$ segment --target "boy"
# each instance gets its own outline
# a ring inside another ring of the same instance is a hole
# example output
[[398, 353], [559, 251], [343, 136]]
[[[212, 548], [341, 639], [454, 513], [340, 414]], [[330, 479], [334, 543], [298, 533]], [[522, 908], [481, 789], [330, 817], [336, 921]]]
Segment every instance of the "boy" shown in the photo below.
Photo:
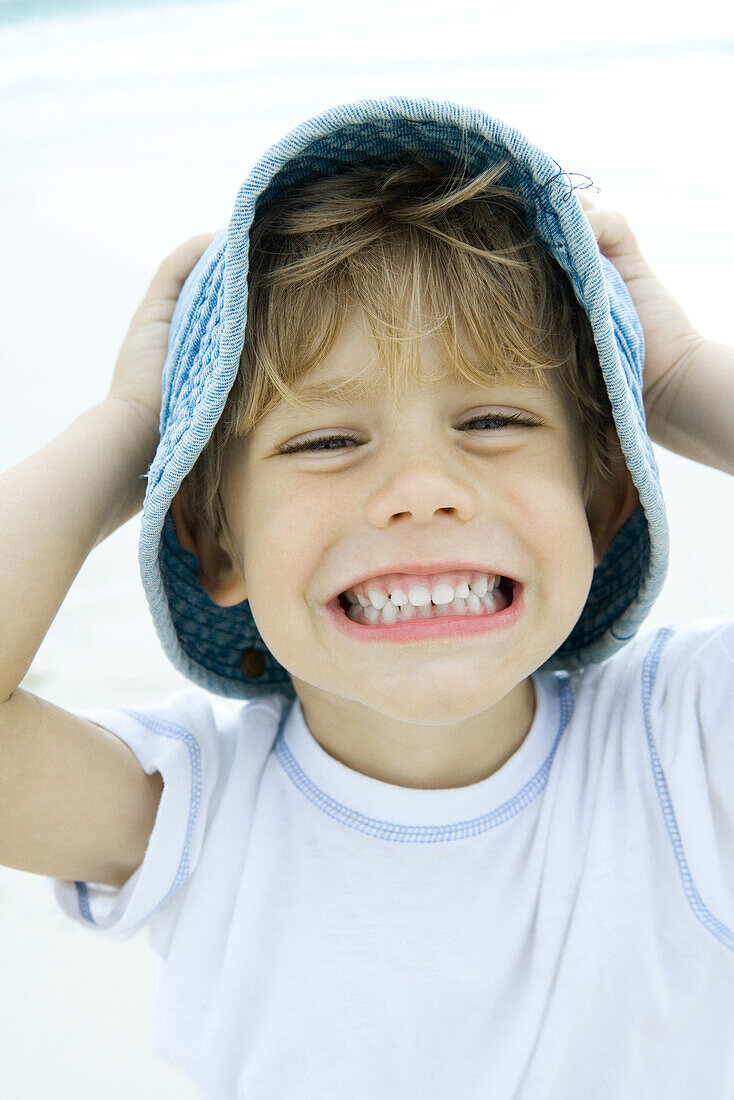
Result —
[[[664, 510], [639, 404], [644, 396], [650, 438], [692, 458], [734, 473], [730, 426], [734, 355], [702, 339], [648, 269], [623, 218], [589, 207], [588, 222], [562, 172], [513, 130], [479, 112], [424, 101], [388, 100], [340, 107], [302, 126], [265, 156], [242, 189], [227, 234], [190, 240], [164, 261], [130, 327], [106, 399], [0, 481], [8, 533], [2, 619], [11, 642], [2, 664], [0, 862], [50, 877], [63, 911], [92, 929], [126, 939], [147, 921], [160, 967], [155, 1047], [213, 1097], [648, 1097], [734, 1094], [734, 938], [731, 716], [733, 624], [718, 620], [634, 636], [663, 579], [666, 554]], [[144, 503], [140, 570], [165, 651], [198, 686], [143, 709], [87, 709], [70, 714], [17, 688], [85, 555]]]

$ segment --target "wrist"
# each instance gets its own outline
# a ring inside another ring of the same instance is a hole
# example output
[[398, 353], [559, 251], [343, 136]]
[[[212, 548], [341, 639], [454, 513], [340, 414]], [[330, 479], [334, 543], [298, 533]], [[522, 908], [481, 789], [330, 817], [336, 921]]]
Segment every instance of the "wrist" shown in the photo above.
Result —
[[643, 393], [648, 433], [652, 441], [668, 449], [677, 450], [670, 441], [687, 432], [688, 410], [685, 392], [690, 385], [690, 374], [696, 371], [696, 364], [706, 359], [708, 341], [697, 333], [681, 340], [678, 354], [671, 365], [661, 377]]
[[124, 399], [109, 395], [85, 412], [94, 422], [105, 421], [105, 438], [115, 440], [118, 459], [124, 472], [123, 483], [128, 491], [114, 495], [115, 504], [104, 529], [97, 540], [97, 544], [140, 511], [142, 507], [147, 487], [147, 473], [156, 453], [159, 440], [158, 420], [150, 410]]
[[97, 407], [104, 410], [104, 415], [110, 415], [121, 423], [129, 425], [129, 430], [139, 437], [141, 446], [149, 449], [152, 443], [156, 448], [159, 438], [159, 413], [154, 413], [152, 409], [133, 399], [108, 393], [106, 397], [99, 402]]

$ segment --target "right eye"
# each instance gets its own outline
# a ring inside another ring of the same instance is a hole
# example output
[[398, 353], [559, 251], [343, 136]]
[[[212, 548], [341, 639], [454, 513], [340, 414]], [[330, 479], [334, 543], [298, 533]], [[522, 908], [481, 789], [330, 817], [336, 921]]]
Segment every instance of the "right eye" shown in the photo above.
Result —
[[[348, 442], [357, 443], [352, 437], [344, 436], [327, 436], [309, 440], [305, 440], [295, 444], [286, 444], [277, 448], [277, 453], [284, 454], [308, 450], [319, 450], [321, 444], [330, 444], [334, 442]], [[341, 448], [324, 447], [324, 450], [336, 450]]]

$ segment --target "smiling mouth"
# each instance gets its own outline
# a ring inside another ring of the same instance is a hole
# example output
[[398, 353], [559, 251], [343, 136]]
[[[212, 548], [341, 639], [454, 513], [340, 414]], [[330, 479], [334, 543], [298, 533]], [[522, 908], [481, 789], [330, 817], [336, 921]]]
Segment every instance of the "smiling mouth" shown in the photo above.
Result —
[[494, 591], [480, 598], [470, 595], [469, 599], [456, 599], [446, 604], [435, 604], [431, 602], [422, 606], [403, 604], [400, 608], [389, 600], [381, 610], [371, 605], [366, 608], [348, 598], [344, 592], [339, 595], [337, 603], [349, 620], [360, 625], [380, 627], [447, 617], [474, 619], [487, 618], [510, 607], [515, 598], [517, 582], [503, 575]]

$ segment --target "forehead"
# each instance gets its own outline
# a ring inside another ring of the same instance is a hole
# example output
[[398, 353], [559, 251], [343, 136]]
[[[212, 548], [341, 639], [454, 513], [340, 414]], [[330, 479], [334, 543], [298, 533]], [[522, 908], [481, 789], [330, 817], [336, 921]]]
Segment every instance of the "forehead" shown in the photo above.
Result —
[[[532, 371], [519, 367], [512, 375], [500, 370], [477, 353], [466, 336], [459, 331], [458, 336], [463, 357], [471, 366], [474, 378], [465, 374], [440, 338], [433, 334], [416, 334], [414, 345], [407, 354], [395, 356], [390, 364], [386, 364], [361, 310], [354, 310], [346, 317], [334, 346], [318, 365], [291, 384], [297, 399], [308, 409], [389, 397], [395, 405], [419, 392], [431, 397], [446, 392], [462, 393], [472, 389], [484, 389], [488, 387], [519, 388], [551, 394], [558, 389], [552, 378], [553, 371]], [[284, 397], [276, 408], [281, 412], [300, 408]]]
[[[488, 371], [485, 378], [480, 381], [472, 381], [458, 372], [424, 375], [405, 382], [405, 391], [391, 392], [389, 378], [378, 370], [362, 374], [358, 377], [340, 374], [319, 375], [318, 379], [305, 382], [295, 389], [306, 411], [315, 411], [340, 405], [347, 406], [367, 401], [388, 402], [397, 409], [415, 400], [417, 394], [428, 397], [438, 397], [443, 394], [460, 398], [478, 396], [509, 399], [521, 392], [541, 397], [552, 402], [561, 400], [561, 396], [534, 380], [522, 383], [497, 376]], [[275, 411], [285, 415], [300, 412], [299, 407], [284, 399]]]

